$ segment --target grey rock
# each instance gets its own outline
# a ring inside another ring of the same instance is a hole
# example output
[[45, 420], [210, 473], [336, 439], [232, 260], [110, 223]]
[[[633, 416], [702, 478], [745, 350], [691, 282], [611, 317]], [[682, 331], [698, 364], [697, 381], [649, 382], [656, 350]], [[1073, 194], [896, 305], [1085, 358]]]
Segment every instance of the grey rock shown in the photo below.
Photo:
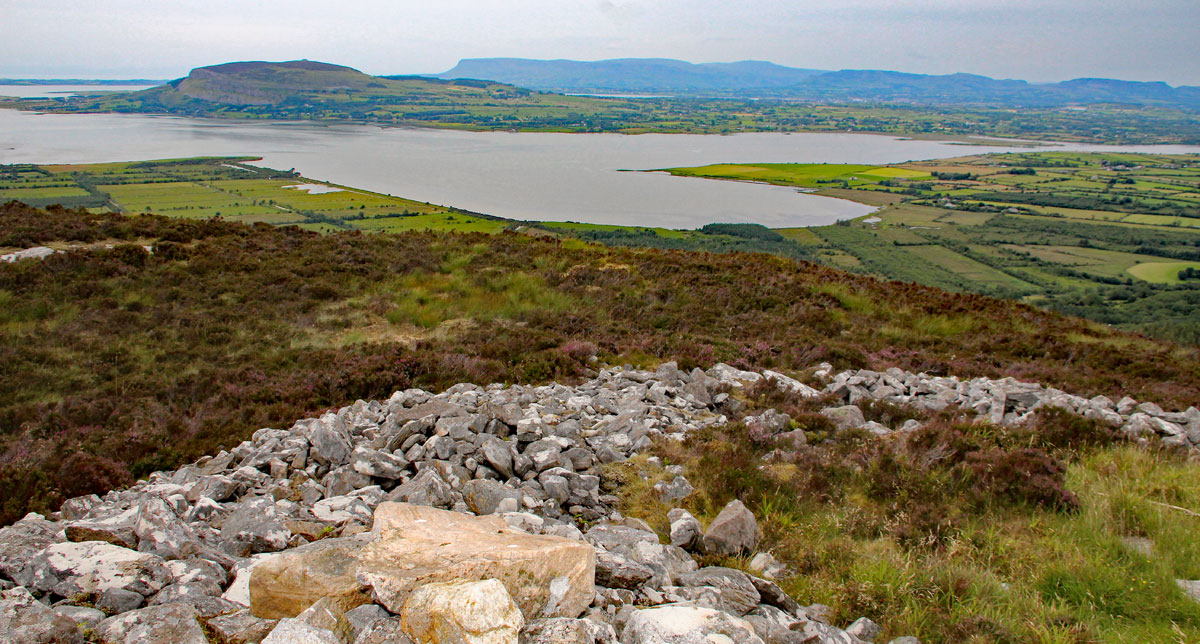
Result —
[[785, 565], [769, 553], [761, 552], [753, 557], [750, 562], [748, 568], [751, 572], [769, 580], [773, 580], [784, 575], [787, 569]]
[[911, 636], [901, 636], [903, 637], [896, 638], [890, 641], [888, 644], [921, 644], [921, 642], [918, 638]]
[[425, 469], [419, 473], [411, 480], [394, 489], [388, 496], [388, 500], [442, 508], [450, 507], [454, 503], [453, 490], [438, 474], [434, 469]]
[[220, 543], [225, 552], [235, 556], [245, 557], [255, 553], [273, 552], [286, 549], [292, 533], [285, 527], [272, 499], [268, 497], [255, 497], [242, 500], [235, 511], [226, 519], [220, 533]]
[[224, 644], [259, 644], [271, 631], [278, 621], [255, 617], [247, 608], [224, 615], [218, 616], [208, 620], [208, 628], [219, 637]]
[[513, 463], [513, 456], [510, 443], [491, 436], [483, 445], [481, 449], [483, 457], [489, 465], [505, 479], [511, 478], [514, 474]]
[[598, 549], [596, 557], [596, 583], [607, 588], [615, 588], [635, 590], [655, 575], [654, 571], [650, 568], [620, 554]]
[[145, 605], [146, 599], [142, 594], [132, 591], [119, 588], [111, 588], [105, 590], [98, 595], [94, 602], [95, 607], [108, 614], [116, 615], [135, 610]]
[[1177, 579], [1176, 582], [1179, 587], [1184, 593], [1188, 597], [1194, 601], [1200, 602], [1200, 580], [1189, 580]]
[[680, 586], [713, 588], [718, 592], [720, 608], [728, 613], [739, 616], [744, 615], [754, 609], [761, 602], [761, 596], [748, 575], [734, 569], [719, 567], [708, 567], [679, 575], [677, 581]]
[[313, 626], [297, 619], [288, 619], [280, 620], [266, 637], [262, 640], [262, 644], [345, 644], [331, 631]]
[[354, 449], [351, 458], [351, 466], [354, 471], [366, 476], [391, 480], [400, 479], [409, 463], [402, 457], [368, 448], [363, 446], [359, 446]]
[[735, 499], [726, 505], [710, 525], [702, 540], [702, 544], [706, 553], [720, 555], [736, 555], [752, 552], [756, 549], [760, 536], [759, 530], [754, 516], [740, 501]]
[[[463, 497], [469, 509], [477, 515], [485, 515], [494, 513], [498, 511], [515, 511], [520, 507], [521, 499], [520, 493], [505, 485], [495, 481], [485, 480], [471, 480], [463, 487]], [[502, 508], [507, 500], [512, 509], [506, 510]]]
[[76, 622], [66, 615], [56, 612], [38, 601], [23, 587], [18, 587], [11, 590], [0, 592], [0, 633], [6, 642], [13, 644], [83, 644], [85, 639]]
[[668, 518], [670, 522], [670, 539], [671, 545], [690, 550], [698, 549], [701, 545], [703, 530], [699, 521], [685, 509], [677, 508], [668, 512]]
[[519, 644], [617, 644], [617, 634], [610, 625], [588, 619], [554, 618], [533, 620], [526, 623], [519, 636]]
[[[83, 606], [63, 605], [58, 605], [53, 608], [54, 612], [66, 617], [73, 623], [89, 629], [93, 628], [107, 617], [103, 611], [93, 608]], [[4, 628], [0, 626], [0, 632]]]
[[375, 620], [361, 630], [352, 644], [412, 644], [412, 641], [403, 630], [401, 617], [389, 617], [388, 618]]
[[204, 548], [195, 533], [179, 519], [173, 508], [162, 499], [154, 497], [148, 497], [141, 500], [138, 506], [134, 530], [138, 540], [137, 549], [142, 552], [153, 553], [165, 559], [178, 559], [199, 554]]
[[882, 631], [881, 627], [873, 621], [865, 617], [861, 617], [845, 629], [847, 633], [866, 642], [873, 642], [879, 635]]
[[48, 546], [63, 540], [57, 536], [59, 528], [41, 515], [36, 513], [30, 513], [11, 525], [0, 529], [0, 576], [20, 581], [22, 573], [36, 554]]
[[653, 486], [653, 490], [656, 496], [665, 503], [671, 503], [685, 498], [694, 491], [694, 487], [682, 476], [676, 476], [671, 482], [658, 482]]
[[772, 581], [751, 575], [748, 575], [749, 579], [759, 594], [763, 604], [779, 609], [791, 615], [807, 615], [807, 611], [800, 606], [797, 602]]
[[836, 426], [839, 430], [843, 430], [856, 428], [864, 426], [867, 423], [861, 409], [853, 404], [840, 407], [823, 409], [820, 413], [833, 421]]
[[27, 568], [28, 577], [23, 583], [32, 590], [40, 592], [52, 592], [63, 597], [101, 593], [110, 589], [123, 589], [145, 596], [153, 595], [172, 581], [170, 573], [161, 557], [148, 553], [141, 553], [102, 542], [67, 543], [52, 544], [34, 556]]
[[345, 617], [348, 622], [355, 633], [359, 633], [377, 620], [390, 618], [391, 614], [387, 612], [384, 608], [376, 604], [366, 604], [345, 612]]
[[197, 613], [191, 606], [176, 603], [149, 607], [133, 611], [107, 619], [97, 627], [97, 631], [103, 640], [117, 644], [209, 644], [199, 620]]
[[744, 620], [714, 609], [681, 604], [669, 604], [640, 610], [629, 610], [620, 640], [622, 644], [716, 644], [720, 642], [733, 642], [739, 644], [763, 644], [763, 640], [756, 635], [751, 625]]
[[311, 447], [308, 454], [317, 462], [324, 465], [337, 466], [344, 465], [348, 463], [352, 450], [350, 438], [342, 422], [331, 414], [326, 414], [319, 421], [308, 437]]

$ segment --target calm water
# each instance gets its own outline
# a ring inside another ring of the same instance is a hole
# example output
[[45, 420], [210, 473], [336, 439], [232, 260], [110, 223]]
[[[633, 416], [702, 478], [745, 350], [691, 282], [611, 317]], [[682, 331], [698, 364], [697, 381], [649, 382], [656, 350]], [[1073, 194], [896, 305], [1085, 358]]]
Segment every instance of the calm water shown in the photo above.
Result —
[[[262, 156], [264, 165], [282, 169], [294, 168], [309, 177], [510, 218], [692, 228], [714, 222], [755, 222], [774, 227], [820, 225], [869, 213], [873, 208], [846, 201], [803, 194], [789, 188], [675, 177], [659, 173], [620, 172], [624, 169], [648, 169], [726, 162], [783, 162], [888, 163], [1006, 150], [998, 148], [851, 134], [748, 134], [729, 136], [495, 133], [476, 133], [426, 129], [385, 129], [373, 126], [248, 123], [131, 115], [44, 115], [0, 109], [0, 163], [80, 163], [212, 155]], [[1059, 149], [1114, 149], [1171, 152], [1200, 152], [1200, 146], [1147, 146], [1120, 148], [1071, 145]]]
[[48, 98], [74, 96], [83, 93], [118, 91], [135, 91], [154, 87], [150, 85], [0, 85], [0, 96], [27, 98]]

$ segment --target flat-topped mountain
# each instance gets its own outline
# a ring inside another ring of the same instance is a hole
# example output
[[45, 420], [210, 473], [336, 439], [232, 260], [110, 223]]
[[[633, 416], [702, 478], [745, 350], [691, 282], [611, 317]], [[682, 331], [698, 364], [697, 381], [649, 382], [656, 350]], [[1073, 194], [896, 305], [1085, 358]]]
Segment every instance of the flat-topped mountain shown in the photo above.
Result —
[[236, 62], [194, 69], [187, 77], [167, 84], [184, 97], [220, 103], [243, 104], [274, 104], [286, 100], [299, 92], [318, 91], [361, 90], [385, 87], [370, 76], [350, 67], [305, 60], [281, 62]]
[[570, 92], [609, 92], [666, 93], [701, 96], [750, 96], [810, 100], [860, 100], [909, 102], [923, 104], [966, 104], [1048, 106], [1106, 103], [1167, 106], [1200, 109], [1200, 87], [1173, 87], [1162, 82], [1143, 82], [1088, 78], [1042, 84], [970, 74], [929, 75], [880, 70], [852, 70], [828, 71], [788, 67], [761, 61], [695, 64], [670, 59], [620, 59], [596, 61], [536, 60], [513, 58], [464, 59], [450, 71], [435, 75], [443, 79], [474, 78], [514, 84], [531, 89]]

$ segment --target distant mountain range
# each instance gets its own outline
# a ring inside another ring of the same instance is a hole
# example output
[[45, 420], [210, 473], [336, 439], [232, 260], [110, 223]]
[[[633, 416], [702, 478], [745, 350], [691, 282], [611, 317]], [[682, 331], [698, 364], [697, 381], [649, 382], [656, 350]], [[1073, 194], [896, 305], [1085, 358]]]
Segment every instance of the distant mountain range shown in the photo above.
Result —
[[1142, 82], [1092, 78], [1084, 78], [1055, 83], [1037, 84], [1021, 80], [1001, 80], [973, 74], [930, 75], [874, 70], [851, 70], [831, 71], [795, 68], [759, 61], [696, 64], [672, 59], [619, 59], [589, 62], [566, 60], [538, 60], [514, 58], [463, 59], [452, 70], [431, 76], [444, 79], [474, 79], [500, 82], [536, 90], [577, 93], [671, 94], [685, 96], [727, 96], [838, 101], [891, 101], [924, 104], [985, 105], [1047, 107], [1081, 104], [1117, 103], [1200, 109], [1200, 87], [1188, 86], [1173, 87], [1162, 82]]

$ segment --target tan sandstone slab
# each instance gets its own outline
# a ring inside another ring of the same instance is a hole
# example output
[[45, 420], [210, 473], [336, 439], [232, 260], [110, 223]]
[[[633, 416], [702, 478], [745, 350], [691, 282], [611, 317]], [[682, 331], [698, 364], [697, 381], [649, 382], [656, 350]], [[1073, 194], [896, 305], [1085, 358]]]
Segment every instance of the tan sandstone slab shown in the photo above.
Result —
[[250, 580], [251, 611], [258, 617], [275, 619], [295, 616], [322, 597], [328, 597], [345, 611], [373, 600], [394, 613], [400, 613], [409, 594], [426, 583], [496, 579], [503, 584], [527, 620], [548, 617], [578, 617], [591, 602], [594, 595], [595, 557], [593, 548], [586, 543], [558, 537], [531, 535], [510, 528], [499, 516], [480, 517], [404, 503], [383, 503], [375, 511], [373, 532], [348, 538], [328, 539], [277, 554], [253, 568]]

